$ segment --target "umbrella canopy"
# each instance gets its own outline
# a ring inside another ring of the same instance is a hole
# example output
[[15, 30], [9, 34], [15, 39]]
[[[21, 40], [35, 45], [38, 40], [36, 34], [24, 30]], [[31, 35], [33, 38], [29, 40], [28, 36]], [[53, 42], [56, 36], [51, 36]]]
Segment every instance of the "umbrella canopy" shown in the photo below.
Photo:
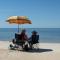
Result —
[[25, 16], [10, 16], [12, 17], [7, 17], [9, 18], [5, 21], [8, 22], [11, 24], [14, 24], [12, 23], [17, 24], [18, 24], [18, 33], [19, 31], [19, 24], [31, 24], [31, 21]]
[[31, 21], [25, 16], [12, 16], [8, 18], [6, 22], [18, 24], [31, 24]]

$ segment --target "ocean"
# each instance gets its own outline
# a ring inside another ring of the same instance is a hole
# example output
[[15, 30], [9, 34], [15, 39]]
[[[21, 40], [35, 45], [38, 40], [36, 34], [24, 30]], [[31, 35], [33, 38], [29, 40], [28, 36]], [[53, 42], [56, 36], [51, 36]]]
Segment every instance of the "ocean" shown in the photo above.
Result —
[[[25, 28], [26, 30], [26, 34], [27, 32], [28, 37], [30, 37], [32, 33], [30, 33], [34, 30], [38, 32], [39, 36], [39, 42], [46, 43], [60, 43], [60, 28]], [[15, 33], [17, 33], [17, 28], [0, 28], [0, 41], [10, 41], [15, 37]], [[21, 33], [21, 28], [20, 31]]]

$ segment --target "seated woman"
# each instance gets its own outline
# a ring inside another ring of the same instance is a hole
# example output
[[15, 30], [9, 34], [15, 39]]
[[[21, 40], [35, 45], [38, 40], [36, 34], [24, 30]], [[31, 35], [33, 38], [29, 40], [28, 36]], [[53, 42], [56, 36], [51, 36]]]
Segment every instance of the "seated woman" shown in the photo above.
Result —
[[21, 34], [15, 34], [15, 39], [12, 40], [12, 42], [15, 46], [14, 47], [11, 43], [10, 46], [10, 47], [15, 48], [17, 45], [18, 47], [17, 48], [20, 46], [22, 46], [23, 49], [25, 47], [23, 46], [28, 39], [27, 35], [26, 34], [26, 30], [24, 30], [26, 29], [22, 30]]
[[33, 48], [32, 45], [33, 47], [33, 44], [39, 43], [39, 34], [38, 36], [36, 31], [33, 31], [31, 37], [29, 38], [30, 42], [29, 40], [30, 47]]
[[25, 44], [26, 41], [28, 41], [28, 38], [26, 34], [26, 30], [25, 29], [23, 30], [22, 31], [20, 35], [20, 37], [22, 44], [22, 48], [24, 43]]

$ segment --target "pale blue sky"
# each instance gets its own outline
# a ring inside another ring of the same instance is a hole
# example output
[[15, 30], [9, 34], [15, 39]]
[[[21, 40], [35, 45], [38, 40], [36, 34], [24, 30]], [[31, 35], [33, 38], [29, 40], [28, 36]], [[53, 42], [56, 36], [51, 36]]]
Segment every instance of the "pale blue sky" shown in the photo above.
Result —
[[[17, 16], [15, 15], [20, 16], [28, 16], [29, 18], [32, 22], [32, 24], [31, 25], [27, 24], [29, 25], [25, 24], [27, 25], [23, 25], [23, 27], [30, 28], [60, 28], [60, 0], [0, 0], [0, 28], [12, 28], [10, 27], [14, 28], [18, 26], [16, 25], [12, 25], [14, 24], [10, 25], [10, 24], [5, 22], [6, 19], [10, 16]], [[20, 27], [22, 27], [21, 25]]]

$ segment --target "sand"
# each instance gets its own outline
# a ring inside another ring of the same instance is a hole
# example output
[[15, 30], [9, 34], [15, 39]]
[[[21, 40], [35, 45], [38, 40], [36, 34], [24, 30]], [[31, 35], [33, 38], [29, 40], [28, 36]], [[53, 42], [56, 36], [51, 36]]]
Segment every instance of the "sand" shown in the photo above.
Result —
[[0, 41], [0, 60], [60, 60], [60, 43], [40, 43], [39, 46], [40, 49], [39, 50], [35, 50], [27, 52], [20, 51], [16, 50], [9, 50], [9, 46], [10, 42], [8, 41]]

